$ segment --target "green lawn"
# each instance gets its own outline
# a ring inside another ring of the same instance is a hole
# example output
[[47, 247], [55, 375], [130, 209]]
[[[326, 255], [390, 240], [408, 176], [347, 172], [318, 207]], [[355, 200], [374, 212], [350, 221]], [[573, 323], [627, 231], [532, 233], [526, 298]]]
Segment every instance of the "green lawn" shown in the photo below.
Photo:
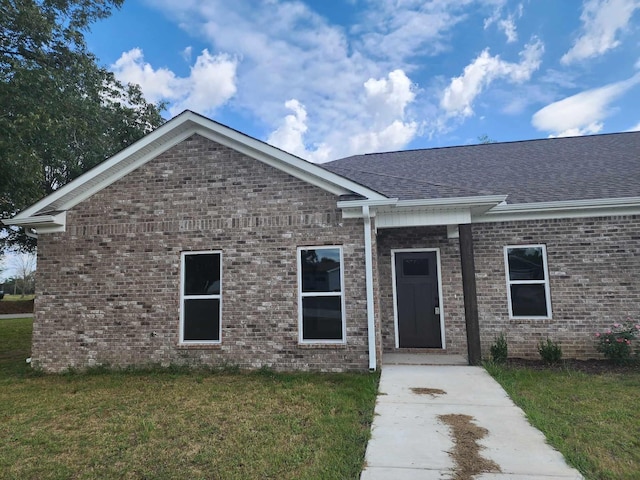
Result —
[[19, 294], [13, 295], [14, 294], [9, 294], [5, 292], [5, 294], [2, 300], [0, 301], [24, 301], [33, 300], [36, 296], [32, 294], [23, 296]]
[[545, 433], [549, 443], [562, 452], [568, 462], [577, 468], [588, 479], [640, 479], [640, 370], [624, 373], [590, 374], [567, 370], [536, 370], [489, 365], [487, 369], [502, 385], [514, 401], [524, 410], [532, 424]]
[[97, 371], [86, 374], [44, 375], [32, 372], [24, 361], [29, 355], [31, 319], [0, 320], [0, 479], [172, 479], [176, 478], [203, 479], [357, 479], [360, 473], [373, 414], [378, 377], [370, 374], [281, 374], [265, 371], [247, 373], [228, 371], [191, 371], [180, 369], [116, 372]]

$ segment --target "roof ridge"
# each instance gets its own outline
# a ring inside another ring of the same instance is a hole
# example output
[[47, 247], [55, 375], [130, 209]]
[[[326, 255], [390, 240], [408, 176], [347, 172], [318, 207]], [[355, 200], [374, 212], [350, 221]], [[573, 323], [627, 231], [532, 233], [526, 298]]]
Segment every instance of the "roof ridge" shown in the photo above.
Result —
[[598, 137], [604, 137], [620, 135], [627, 135], [640, 134], [640, 131], [627, 131], [623, 132], [612, 132], [599, 134], [581, 135], [558, 137], [537, 138], [485, 143], [481, 143], [461, 145], [453, 145], [434, 147], [409, 149], [372, 152], [361, 154], [352, 155], [337, 159], [325, 163], [331, 163], [349, 159], [388, 154], [410, 153], [461, 148], [472, 148], [493, 147], [503, 145], [519, 144], [526, 143], [575, 140]]

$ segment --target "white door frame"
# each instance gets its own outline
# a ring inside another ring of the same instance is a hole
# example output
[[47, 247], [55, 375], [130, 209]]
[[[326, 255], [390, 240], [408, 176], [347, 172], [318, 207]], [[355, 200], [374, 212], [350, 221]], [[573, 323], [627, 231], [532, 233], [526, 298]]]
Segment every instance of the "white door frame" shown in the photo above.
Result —
[[436, 252], [437, 270], [438, 294], [439, 298], [441, 338], [442, 349], [446, 350], [445, 336], [443, 291], [442, 286], [440, 250], [439, 248], [409, 248], [407, 249], [391, 249], [392, 284], [393, 290], [394, 329], [395, 341], [395, 348], [399, 348], [399, 333], [398, 322], [397, 295], [395, 257], [396, 253], [407, 253], [432, 252]]

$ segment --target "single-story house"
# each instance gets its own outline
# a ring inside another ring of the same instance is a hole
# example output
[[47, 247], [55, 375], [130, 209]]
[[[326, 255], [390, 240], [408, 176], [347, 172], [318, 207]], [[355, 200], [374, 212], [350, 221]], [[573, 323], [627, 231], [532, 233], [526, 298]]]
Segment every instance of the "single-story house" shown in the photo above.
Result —
[[328, 371], [377, 369], [385, 352], [436, 352], [468, 355], [470, 363], [477, 363], [501, 332], [508, 340], [510, 356], [538, 358], [537, 342], [548, 338], [560, 344], [566, 357], [597, 358], [593, 333], [640, 312], [640, 132], [477, 145], [359, 155], [318, 166], [187, 110], [129, 147], [27, 209], [6, 223], [25, 227], [38, 236], [37, 294], [32, 349], [33, 365], [52, 371], [106, 364], [114, 366], [160, 364], [218, 365]]

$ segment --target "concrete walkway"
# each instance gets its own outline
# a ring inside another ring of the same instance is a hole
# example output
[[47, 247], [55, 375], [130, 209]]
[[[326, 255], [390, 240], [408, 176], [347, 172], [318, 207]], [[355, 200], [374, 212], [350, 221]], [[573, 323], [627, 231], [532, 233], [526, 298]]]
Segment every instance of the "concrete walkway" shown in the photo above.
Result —
[[0, 314], [0, 320], [5, 319], [27, 318], [33, 318], [35, 314], [31, 313], [24, 313], [20, 314]]
[[[521, 409], [516, 407], [501, 387], [483, 368], [457, 365], [441, 365], [448, 361], [438, 355], [431, 365], [420, 365], [415, 356], [385, 356], [380, 383], [380, 393], [377, 400], [371, 438], [366, 451], [366, 466], [361, 476], [362, 480], [424, 480], [453, 478], [454, 462], [448, 453], [454, 447], [450, 428], [438, 419], [438, 415], [461, 414], [473, 416], [473, 423], [488, 430], [487, 435], [477, 442], [481, 445], [480, 456], [497, 464], [502, 472], [483, 473], [475, 476], [475, 480], [531, 480], [535, 479], [554, 480], [583, 479], [578, 471], [568, 466], [561, 454], [547, 444], [543, 435], [528, 423]], [[438, 389], [446, 392], [439, 394], [415, 394], [411, 388]], [[453, 359], [458, 364], [461, 359]]]

